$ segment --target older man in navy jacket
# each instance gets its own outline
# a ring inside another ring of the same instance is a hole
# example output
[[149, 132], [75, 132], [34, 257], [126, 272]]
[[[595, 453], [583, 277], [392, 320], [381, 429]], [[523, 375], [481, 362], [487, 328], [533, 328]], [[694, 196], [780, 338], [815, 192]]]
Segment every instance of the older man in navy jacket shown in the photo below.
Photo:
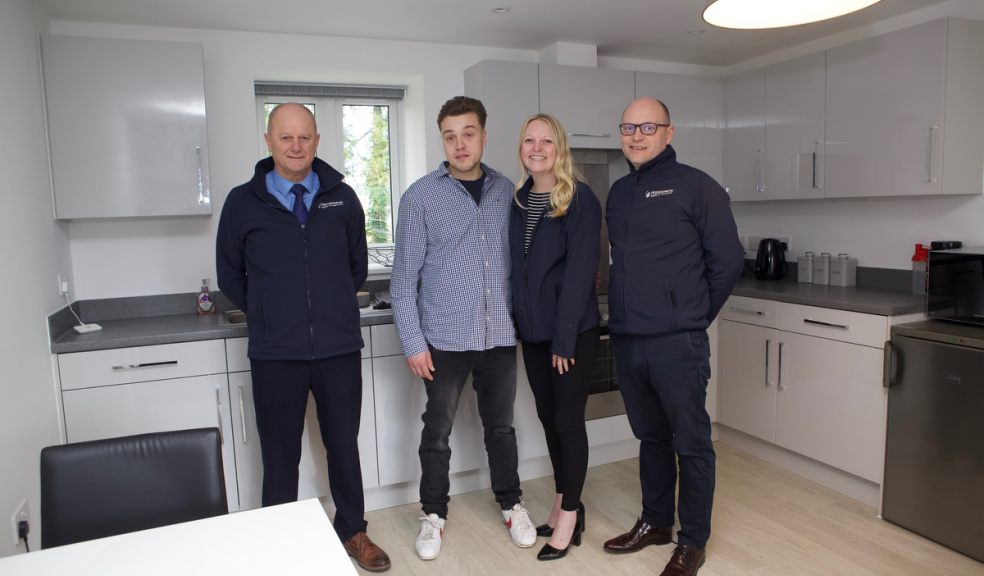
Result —
[[298, 499], [298, 468], [308, 392], [315, 397], [321, 434], [327, 452], [329, 484], [336, 511], [334, 526], [348, 553], [366, 570], [381, 571], [390, 568], [390, 559], [366, 534], [363, 487], [357, 440], [360, 426], [362, 387], [360, 350], [363, 346], [356, 291], [366, 279], [368, 262], [363, 209], [354, 191], [342, 181], [343, 175], [315, 156], [319, 139], [314, 117], [307, 108], [294, 103], [278, 105], [271, 113], [265, 138], [272, 157], [259, 161], [252, 180], [231, 190], [223, 207], [217, 237], [217, 266], [220, 289], [247, 314], [254, 403], [264, 471], [262, 501], [264, 507]]
[[640, 440], [640, 475], [643, 497], [643, 513], [631, 530], [604, 543], [605, 550], [614, 553], [635, 552], [648, 545], [670, 543], [674, 521], [674, 492], [679, 465], [679, 542], [662, 576], [695, 575], [704, 560], [704, 549], [709, 536], [715, 473], [715, 460], [708, 414], [705, 409], [706, 387], [710, 374], [708, 337], [706, 331], [734, 287], [743, 267], [743, 252], [726, 192], [707, 174], [678, 162], [670, 143], [675, 131], [664, 103], [644, 97], [627, 106], [620, 126], [622, 150], [630, 165], [630, 174], [615, 182], [608, 197], [606, 215], [612, 252], [609, 293], [609, 328], [614, 340], [618, 379], [632, 430]]

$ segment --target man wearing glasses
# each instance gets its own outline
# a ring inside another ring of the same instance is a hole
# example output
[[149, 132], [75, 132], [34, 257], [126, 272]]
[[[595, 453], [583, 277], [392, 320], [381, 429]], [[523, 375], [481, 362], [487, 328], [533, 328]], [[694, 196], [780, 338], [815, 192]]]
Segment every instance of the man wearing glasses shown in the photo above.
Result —
[[633, 434], [641, 441], [639, 462], [643, 501], [643, 512], [632, 529], [606, 542], [603, 549], [612, 553], [633, 553], [649, 545], [671, 543], [675, 512], [674, 491], [679, 470], [679, 542], [661, 576], [695, 575], [703, 563], [710, 524], [715, 475], [715, 454], [712, 446], [710, 420], [705, 408], [706, 387], [710, 374], [707, 329], [727, 299], [743, 268], [743, 251], [725, 190], [703, 171], [678, 163], [671, 145], [674, 130], [667, 107], [657, 99], [641, 98], [625, 108], [620, 126], [622, 150], [630, 165], [630, 173], [614, 183], [608, 196], [606, 214], [612, 257], [609, 291], [609, 328], [615, 347], [617, 375]]

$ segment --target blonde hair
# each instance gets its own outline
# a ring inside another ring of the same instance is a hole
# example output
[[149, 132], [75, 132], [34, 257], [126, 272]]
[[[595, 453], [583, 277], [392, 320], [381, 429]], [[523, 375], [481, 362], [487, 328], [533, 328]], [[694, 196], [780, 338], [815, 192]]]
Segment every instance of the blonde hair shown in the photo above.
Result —
[[518, 153], [521, 177], [518, 179], [514, 193], [514, 200], [520, 208], [526, 209], [519, 200], [518, 193], [530, 175], [523, 162], [522, 153], [522, 147], [525, 133], [529, 125], [535, 121], [542, 121], [547, 124], [552, 134], [557, 154], [553, 170], [556, 179], [556, 183], [550, 193], [550, 217], [563, 217], [567, 212], [574, 194], [577, 181], [581, 179], [574, 165], [565, 130], [557, 119], [547, 114], [539, 113], [530, 117], [524, 122], [520, 131]]

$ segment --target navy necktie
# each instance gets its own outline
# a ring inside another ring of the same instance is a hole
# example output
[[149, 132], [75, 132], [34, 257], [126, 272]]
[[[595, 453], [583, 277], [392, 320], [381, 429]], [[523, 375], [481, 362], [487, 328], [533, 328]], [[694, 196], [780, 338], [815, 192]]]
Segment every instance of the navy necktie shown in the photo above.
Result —
[[295, 184], [291, 187], [290, 191], [295, 197], [293, 208], [293, 213], [294, 215], [301, 225], [305, 225], [308, 215], [308, 210], [304, 201], [303, 197], [307, 190], [302, 184]]

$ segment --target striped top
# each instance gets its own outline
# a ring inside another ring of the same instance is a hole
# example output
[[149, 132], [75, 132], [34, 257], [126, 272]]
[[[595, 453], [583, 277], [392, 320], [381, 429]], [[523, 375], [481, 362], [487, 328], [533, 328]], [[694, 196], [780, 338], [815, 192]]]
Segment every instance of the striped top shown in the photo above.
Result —
[[531, 192], [528, 197], [527, 206], [524, 242], [524, 254], [528, 254], [529, 250], [529, 246], [535, 229], [544, 211], [549, 208], [550, 192]]

